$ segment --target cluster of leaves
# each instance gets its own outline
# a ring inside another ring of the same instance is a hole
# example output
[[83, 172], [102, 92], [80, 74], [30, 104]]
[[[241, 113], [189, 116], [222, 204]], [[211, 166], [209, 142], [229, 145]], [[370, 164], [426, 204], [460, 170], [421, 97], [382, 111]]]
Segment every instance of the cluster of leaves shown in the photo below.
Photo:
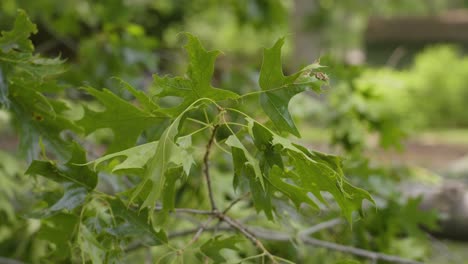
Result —
[[[350, 184], [344, 175], [339, 157], [310, 150], [284, 137], [289, 134], [300, 136], [288, 110], [289, 101], [295, 95], [308, 89], [319, 91], [325, 81], [314, 74], [322, 67], [317, 64], [311, 65], [291, 75], [284, 76], [281, 62], [281, 49], [285, 39], [279, 39], [272, 48], [265, 49], [259, 80], [259, 90], [242, 95], [212, 86], [215, 59], [220, 52], [205, 50], [197, 38], [187, 33], [186, 48], [190, 60], [186, 76], [174, 77], [154, 75], [150, 91], [139, 90], [121, 80], [121, 86], [134, 98], [131, 103], [106, 89], [99, 90], [89, 87], [83, 89], [101, 104], [101, 109], [90, 108], [83, 101], [84, 115], [76, 121], [70, 113], [70, 105], [64, 96], [67, 86], [56, 77], [64, 71], [63, 62], [59, 59], [49, 59], [33, 54], [34, 49], [29, 37], [37, 28], [21, 10], [11, 31], [3, 31], [0, 40], [0, 104], [10, 112], [20, 137], [20, 147], [31, 161], [25, 174], [33, 176], [40, 175], [35, 189], [45, 189], [46, 193], [37, 191], [33, 209], [24, 216], [39, 222], [35, 238], [47, 241], [43, 249], [42, 256], [53, 262], [70, 260], [97, 263], [116, 263], [135, 248], [161, 245], [159, 252], [176, 259], [194, 261], [205, 256], [216, 262], [225, 261], [218, 251], [224, 248], [236, 249], [235, 244], [245, 241], [236, 236], [205, 238], [198, 242], [198, 234], [190, 241], [177, 238], [176, 231], [193, 226], [193, 222], [176, 216], [178, 207], [193, 207], [195, 211], [211, 205], [212, 210], [207, 212], [234, 227], [263, 251], [258, 257], [269, 256], [272, 260], [276, 259], [239, 224], [216, 210], [215, 202], [229, 211], [237, 194], [250, 193], [251, 201], [247, 203], [247, 210], [261, 212], [271, 221], [284, 219], [284, 211], [298, 212], [310, 209], [318, 209], [335, 201], [343, 216], [351, 223], [354, 211], [360, 211], [363, 200], [373, 201], [369, 193]], [[114, 135], [105, 155], [93, 161], [88, 160], [84, 146], [88, 145], [83, 136], [103, 128], [110, 129]], [[239, 110], [247, 103], [259, 104], [268, 120], [256, 111]], [[232, 259], [247, 257], [253, 252], [251, 247], [244, 245], [243, 249], [236, 252]], [[204, 193], [202, 175], [208, 184], [208, 191]], [[211, 221], [209, 218], [198, 233], [203, 231]], [[226, 180], [234, 182], [232, 187], [225, 185]], [[115, 187], [109, 188], [102, 187], [106, 182]]]
[[[413, 119], [407, 107], [411, 98], [408, 93], [404, 93], [405, 83], [401, 78], [401, 74], [387, 70], [375, 70], [354, 66], [346, 66], [323, 57], [321, 61], [331, 66], [322, 70], [333, 73], [331, 82], [334, 88], [322, 102], [317, 100], [317, 104], [322, 104], [319, 119], [313, 119], [317, 123], [322, 122], [324, 127], [329, 134], [330, 141], [341, 151], [346, 153], [347, 158], [344, 163], [343, 169], [346, 176], [373, 194], [377, 204], [377, 211], [368, 210], [365, 218], [355, 224], [353, 232], [337, 229], [333, 232], [320, 234], [329, 239], [333, 237], [340, 237], [339, 241], [350, 241], [362, 248], [418, 259], [422, 259], [429, 254], [431, 246], [427, 237], [419, 232], [421, 225], [430, 230], [436, 228], [436, 220], [438, 216], [433, 212], [425, 212], [418, 209], [420, 200], [402, 195], [400, 183], [411, 179], [415, 173], [414, 168], [384, 165], [375, 160], [370, 159], [363, 153], [373, 153], [371, 149], [377, 147], [370, 144], [368, 139], [371, 135], [379, 139], [379, 147], [402, 149], [401, 141], [414, 128]], [[414, 251], [405, 250], [410, 246]]]
[[[6, 28], [14, 18], [18, 8], [24, 9], [38, 25], [39, 33], [32, 37], [38, 52], [52, 56], [62, 55], [66, 57], [71, 68], [60, 77], [71, 85], [80, 86], [84, 80], [96, 87], [106, 87], [120, 95], [129, 95], [108, 78], [111, 76], [119, 76], [137, 88], [150, 85], [150, 73], [158, 71], [170, 72], [180, 69], [184, 61], [176, 57], [178, 53], [178, 33], [182, 31], [193, 32], [209, 45], [242, 54], [252, 54], [258, 51], [259, 43], [270, 43], [279, 35], [287, 30], [287, 22], [291, 1], [269, 1], [257, 0], [235, 1], [214, 1], [198, 0], [194, 1], [148, 0], [133, 2], [123, 0], [101, 1], [77, 0], [57, 3], [46, 0], [7, 0], [0, 2], [0, 28]], [[77, 97], [83, 94], [72, 93]]]

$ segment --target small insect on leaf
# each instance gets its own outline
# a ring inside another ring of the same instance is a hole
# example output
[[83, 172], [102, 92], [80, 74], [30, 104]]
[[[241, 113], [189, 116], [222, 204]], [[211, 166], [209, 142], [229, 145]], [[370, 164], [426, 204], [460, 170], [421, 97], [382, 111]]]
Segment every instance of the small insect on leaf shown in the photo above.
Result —
[[315, 72], [314, 75], [314, 77], [322, 81], [326, 81], [325, 82], [329, 81], [329, 79], [328, 75], [322, 72]]

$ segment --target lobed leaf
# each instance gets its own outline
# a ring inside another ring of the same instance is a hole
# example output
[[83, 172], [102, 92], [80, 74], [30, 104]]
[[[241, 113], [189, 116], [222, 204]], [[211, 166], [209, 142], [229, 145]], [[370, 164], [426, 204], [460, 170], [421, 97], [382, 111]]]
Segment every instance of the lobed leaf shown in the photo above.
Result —
[[[191, 145], [191, 137], [189, 136], [177, 138], [179, 124], [185, 112], [190, 110], [192, 108], [189, 107], [173, 121], [171, 125], [164, 131], [157, 145], [153, 156], [151, 156], [146, 168], [142, 181], [132, 194], [131, 201], [135, 199], [143, 190], [148, 189], [150, 190], [141, 207], [154, 208], [156, 201], [160, 199], [164, 187], [167, 187], [168, 181], [175, 185], [175, 180], [171, 177], [180, 177], [173, 173], [168, 173], [171, 169], [180, 167], [182, 168], [181, 173], [188, 175], [190, 171], [191, 165], [195, 162], [189, 149]], [[163, 201], [168, 199], [167, 196]], [[152, 215], [149, 216], [152, 220]]]
[[131, 148], [120, 151], [103, 156], [91, 162], [94, 164], [94, 170], [96, 170], [99, 165], [104, 162], [109, 161], [117, 157], [125, 156], [127, 158], [112, 168], [112, 173], [117, 172], [125, 170], [134, 169], [143, 169], [151, 157], [154, 156], [155, 151], [158, 145], [158, 141], [154, 141]]
[[13, 49], [20, 50], [28, 52], [32, 52], [34, 48], [32, 43], [29, 38], [32, 33], [37, 33], [37, 29], [36, 25], [32, 23], [27, 15], [23, 10], [19, 10], [17, 14], [13, 29], [9, 31], [2, 31], [0, 39], [0, 48], [3, 53], [6, 53]]
[[226, 238], [222, 238], [222, 236], [218, 235], [204, 243], [200, 248], [203, 254], [212, 259], [216, 263], [226, 263], [227, 261], [220, 253], [221, 249], [226, 249], [239, 250], [236, 245], [236, 244], [244, 241], [245, 240], [237, 236], [231, 236]]
[[29, 175], [39, 175], [59, 183], [72, 183], [87, 189], [88, 190], [92, 190], [96, 187], [97, 181], [97, 174], [88, 168], [89, 167], [77, 165], [86, 163], [86, 155], [84, 151], [77, 143], [73, 143], [72, 148], [73, 150], [71, 159], [66, 163], [62, 165], [58, 164], [52, 161], [42, 161], [36, 160], [32, 162], [25, 173]]
[[206, 98], [216, 101], [220, 101], [230, 99], [236, 99], [240, 96], [233, 92], [226, 90], [212, 87], [211, 80], [213, 76], [215, 60], [220, 51], [206, 51], [196, 37], [187, 33], [188, 43], [184, 46], [189, 55], [190, 64], [189, 65], [186, 78], [180, 77], [171, 78], [169, 77], [160, 77], [157, 75], [153, 75], [154, 81], [154, 93], [156, 97], [161, 98], [168, 96], [182, 97], [183, 101], [179, 105], [171, 108], [167, 108], [162, 111], [172, 116], [177, 116], [193, 103], [199, 99]]
[[272, 213], [277, 211], [270, 200], [274, 197], [273, 193], [277, 191], [292, 202], [298, 209], [304, 203], [318, 210], [319, 206], [309, 195], [314, 195], [322, 204], [327, 204], [327, 200], [323, 196], [322, 192], [329, 192], [340, 207], [346, 219], [351, 222], [353, 211], [360, 210], [364, 199], [374, 202], [369, 193], [350, 184], [345, 178], [341, 166], [341, 158], [309, 150], [290, 141], [276, 134], [252, 119], [247, 118], [248, 126], [248, 131], [257, 149], [256, 161], [259, 165], [260, 175], [265, 182], [261, 185], [259, 180], [253, 181], [252, 172], [247, 165], [248, 163], [245, 153], [250, 153], [247, 149], [241, 150], [242, 144], [233, 134], [230, 144], [233, 148], [233, 155], [235, 171], [235, 184], [244, 181], [248, 183], [257, 211], [264, 211], [267, 217], [272, 221]]
[[70, 211], [83, 204], [88, 196], [89, 192], [95, 188], [97, 184], [97, 174], [85, 166], [76, 165], [86, 163], [86, 156], [84, 151], [78, 144], [74, 143], [72, 147], [73, 150], [71, 159], [66, 163], [62, 165], [56, 164], [52, 161], [44, 161], [34, 160], [30, 165], [25, 173], [29, 175], [40, 175], [56, 182], [61, 183], [64, 187], [64, 194], [55, 204], [39, 213], [38, 217], [48, 217], [64, 210]]
[[159, 245], [168, 243], [167, 234], [162, 230], [156, 232], [152, 226], [147, 220], [149, 216], [152, 212], [146, 209], [138, 211], [128, 208], [120, 199], [117, 198], [113, 199], [107, 199], [113, 214], [116, 225], [112, 227], [106, 229], [106, 232], [118, 238], [125, 237], [131, 237], [136, 238], [143, 235], [151, 237], [151, 245]]
[[48, 241], [54, 244], [55, 246], [54, 254], [60, 259], [64, 259], [68, 257], [71, 253], [69, 244], [79, 224], [79, 219], [76, 215], [61, 213], [42, 220], [41, 226], [36, 236], [40, 239]]
[[289, 76], [284, 76], [282, 68], [281, 57], [281, 49], [284, 43], [284, 38], [280, 38], [271, 49], [264, 49], [264, 55], [259, 80], [260, 86], [263, 92], [260, 96], [260, 104], [263, 110], [268, 116], [279, 131], [289, 132], [300, 138], [300, 134], [296, 127], [288, 109], [289, 102], [292, 97], [310, 88], [319, 93], [323, 82], [317, 78], [303, 75], [320, 66], [314, 65], [310, 65], [304, 68], [300, 71]]
[[106, 109], [104, 111], [98, 112], [91, 110], [85, 106], [85, 114], [82, 119], [76, 121], [77, 125], [83, 127], [86, 133], [89, 134], [100, 128], [110, 128], [114, 134], [114, 138], [112, 143], [107, 150], [110, 153], [122, 150], [133, 146], [142, 132], [150, 127], [161, 123], [165, 120], [166, 116], [160, 112], [149, 112], [141, 109], [127, 102], [111, 92], [105, 89], [101, 91], [91, 88], [85, 88], [86, 91], [98, 99]]

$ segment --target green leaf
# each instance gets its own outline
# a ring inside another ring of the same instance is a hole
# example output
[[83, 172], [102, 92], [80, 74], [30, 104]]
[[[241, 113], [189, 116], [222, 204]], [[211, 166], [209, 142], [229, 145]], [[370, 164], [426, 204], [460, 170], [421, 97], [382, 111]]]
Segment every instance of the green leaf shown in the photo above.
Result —
[[156, 245], [167, 244], [168, 242], [167, 236], [163, 230], [156, 232], [152, 226], [147, 220], [149, 216], [148, 215], [153, 213], [146, 209], [139, 210], [139, 211], [128, 208], [120, 199], [117, 198], [113, 199], [107, 199], [110, 206], [117, 225], [111, 228], [105, 229], [108, 233], [118, 238], [125, 237], [131, 237], [136, 238], [140, 236], [145, 235], [151, 238], [151, 245]]
[[166, 119], [165, 115], [159, 112], [149, 112], [138, 108], [122, 99], [106, 89], [101, 91], [91, 88], [86, 88], [86, 91], [98, 99], [106, 109], [100, 112], [96, 112], [91, 110], [85, 106], [85, 114], [81, 120], [77, 121], [77, 125], [82, 126], [87, 134], [89, 134], [100, 128], [108, 128], [112, 129], [114, 136], [112, 144], [108, 147], [108, 153], [115, 152], [133, 146], [136, 142], [140, 134], [146, 129], [152, 126], [162, 123]]
[[245, 152], [240, 148], [235, 147], [231, 147], [232, 157], [233, 155], [234, 171], [234, 180], [233, 184], [235, 189], [244, 188], [249, 188], [248, 191], [252, 192], [252, 197], [255, 208], [258, 213], [263, 211], [268, 219], [272, 221], [274, 219], [273, 214], [274, 209], [272, 205], [271, 200], [272, 195], [271, 188], [269, 182], [266, 182], [266, 184], [261, 185], [260, 179], [263, 179], [263, 176], [260, 178], [256, 175], [252, 166], [247, 166], [248, 162]]
[[238, 236], [231, 236], [226, 238], [222, 238], [222, 236], [218, 235], [204, 243], [200, 248], [203, 254], [212, 259], [216, 263], [225, 263], [228, 261], [221, 255], [220, 250], [225, 249], [231, 249], [237, 251], [240, 249], [236, 245], [236, 244], [244, 241], [244, 239]]
[[56, 154], [68, 158], [69, 154], [67, 150], [62, 148], [64, 143], [59, 134], [66, 129], [74, 131], [79, 131], [69, 119], [63, 117], [62, 113], [67, 109], [63, 102], [52, 100], [43, 95], [42, 92], [50, 92], [52, 87], [62, 89], [51, 77], [64, 72], [63, 63], [59, 58], [53, 59], [46, 59], [32, 54], [33, 50], [32, 42], [28, 39], [31, 33], [36, 31], [35, 25], [31, 23], [23, 11], [19, 11], [14, 28], [8, 32], [3, 32], [0, 38], [0, 103], [12, 111], [14, 120], [20, 134], [20, 150], [28, 155], [28, 160], [32, 160], [37, 154], [37, 144], [41, 134], [45, 142], [51, 145]]
[[161, 225], [166, 223], [169, 213], [174, 210], [175, 206], [176, 184], [177, 181], [182, 179], [184, 175], [183, 167], [178, 167], [170, 169], [166, 172], [166, 180], [165, 180], [161, 195], [163, 208], [162, 209], [157, 216], [156, 224]]
[[30, 33], [37, 33], [37, 29], [36, 25], [31, 22], [26, 14], [23, 10], [19, 10], [15, 21], [13, 29], [9, 31], [2, 31], [0, 39], [0, 48], [2, 52], [6, 53], [13, 49], [32, 52], [34, 48], [32, 43], [29, 39]]
[[41, 227], [36, 236], [40, 239], [46, 240], [54, 244], [55, 248], [54, 255], [60, 258], [65, 258], [70, 255], [70, 244], [77, 228], [78, 227], [79, 219], [77, 216], [69, 214], [61, 213], [45, 219], [42, 219]]
[[268, 116], [279, 131], [283, 131], [291, 133], [300, 138], [300, 135], [289, 112], [288, 107], [290, 99], [295, 95], [304, 91], [309, 88], [311, 88], [318, 93], [323, 82], [314, 77], [308, 76], [309, 71], [319, 66], [312, 65], [307, 67], [296, 73], [289, 76], [284, 76], [282, 68], [281, 57], [281, 48], [284, 43], [284, 38], [280, 38], [272, 48], [268, 49], [264, 49], [264, 55], [259, 80], [260, 86], [263, 92], [260, 96], [260, 103], [264, 111]]
[[144, 189], [151, 185], [151, 190], [141, 206], [141, 207], [154, 208], [155, 203], [161, 196], [162, 189], [166, 184], [168, 177], [176, 177], [175, 175], [166, 173], [173, 168], [182, 167], [185, 175], [189, 175], [191, 166], [194, 162], [194, 160], [189, 149], [191, 145], [191, 141], [190, 136], [188, 136], [177, 139], [178, 129], [181, 119], [186, 112], [191, 110], [191, 108], [187, 108], [182, 114], [178, 116], [170, 126], [162, 134], [154, 154], [151, 158], [144, 173], [143, 180], [132, 194], [131, 201], [135, 199]]
[[107, 251], [105, 247], [99, 242], [94, 234], [84, 224], [80, 224], [79, 231], [79, 240], [78, 240], [80, 248], [83, 253], [83, 256], [87, 255], [91, 259], [91, 263], [98, 264], [105, 263], [104, 261], [106, 258]]
[[72, 146], [73, 151], [72, 154], [72, 158], [66, 163], [62, 165], [56, 164], [52, 161], [44, 161], [34, 160], [25, 173], [29, 175], [40, 175], [56, 182], [61, 183], [71, 183], [84, 188], [89, 191], [95, 189], [97, 182], [97, 174], [89, 169], [87, 166], [77, 165], [86, 163], [86, 154], [82, 148], [77, 143], [73, 143]]
[[143, 91], [139, 91], [132, 87], [130, 84], [119, 78], [114, 78], [119, 81], [122, 86], [127, 90], [136, 98], [143, 110], [147, 112], [156, 113], [156, 114], [161, 111], [158, 105], [154, 103], [154, 101], [146, 95]]
[[117, 172], [125, 170], [138, 169], [143, 169], [149, 160], [154, 154], [156, 150], [158, 145], [158, 141], [154, 141], [121, 151], [106, 155], [95, 160], [90, 163], [94, 163], [94, 171], [102, 163], [106, 161], [110, 161], [117, 157], [125, 156], [127, 158], [118, 164], [112, 168], [112, 173]]
[[177, 77], [173, 78], [167, 77], [160, 77], [157, 75], [153, 75], [154, 81], [154, 93], [159, 99], [168, 96], [182, 97], [183, 101], [180, 105], [170, 108], [163, 110], [172, 116], [177, 116], [182, 112], [190, 105], [197, 100], [203, 98], [208, 98], [214, 101], [218, 101], [230, 99], [237, 99], [239, 95], [230, 91], [212, 87], [211, 82], [213, 76], [215, 60], [220, 51], [206, 51], [196, 37], [190, 34], [186, 34], [189, 42], [184, 46], [189, 55], [190, 63], [187, 72], [187, 78]]
[[[306, 203], [317, 209], [317, 205], [308, 197], [308, 193], [313, 194], [323, 205], [328, 203], [322, 196], [322, 192], [330, 192], [341, 209], [343, 214], [350, 223], [352, 219], [352, 212], [361, 209], [363, 199], [374, 202], [369, 193], [352, 185], [346, 181], [342, 169], [341, 160], [339, 157], [309, 150], [303, 147], [293, 143], [289, 140], [274, 133], [254, 120], [247, 118], [249, 126], [249, 130], [259, 151], [264, 153], [262, 157], [270, 157], [265, 163], [263, 170], [265, 179], [293, 202], [298, 208], [301, 203]], [[281, 155], [282, 158], [271, 159], [276, 155]], [[283, 166], [288, 169], [282, 170]]]
[[84, 151], [78, 144], [74, 143], [72, 146], [72, 158], [66, 163], [62, 165], [55, 164], [53, 161], [33, 161], [25, 173], [29, 175], [39, 175], [62, 184], [64, 188], [64, 195], [50, 207], [38, 213], [34, 213], [30, 216], [43, 218], [53, 215], [65, 210], [70, 211], [83, 204], [86, 200], [90, 191], [91, 191], [97, 186], [97, 174], [92, 171], [87, 167], [76, 165], [86, 163], [86, 156]]
[[[374, 201], [368, 192], [362, 189], [355, 187], [345, 180], [342, 170], [336, 168], [337, 164], [326, 159], [321, 159], [316, 152], [312, 152], [301, 148], [301, 153], [287, 148], [284, 153], [291, 159], [291, 165], [295, 167], [289, 171], [288, 174], [296, 184], [304, 188], [310, 192], [320, 201], [327, 205], [327, 203], [320, 192], [330, 192], [340, 207], [345, 218], [351, 223], [352, 221], [352, 212], [360, 210], [362, 205], [362, 201], [366, 199], [372, 202]], [[329, 156], [329, 159], [338, 159], [337, 157]]]
[[[250, 153], [240, 141], [235, 134], [228, 137], [228, 138], [225, 142], [227, 145], [234, 149], [235, 148], [241, 151], [246, 161], [243, 165], [250, 167], [253, 171], [256, 178], [260, 183], [262, 187], [263, 188], [264, 188], [264, 184], [263, 177], [259, 164], [258, 160], [253, 156]], [[240, 155], [240, 152], [236, 150], [236, 155]]]
[[88, 191], [86, 188], [78, 186], [74, 184], [65, 184], [64, 191], [64, 195], [54, 204], [49, 208], [46, 209], [38, 216], [43, 217], [48, 216], [64, 210], [69, 211], [69, 212], [77, 207], [81, 205], [85, 202], [88, 195]]
[[[20, 148], [23, 152], [27, 153], [29, 158], [37, 157], [38, 151], [38, 143], [40, 138], [53, 150], [56, 155], [65, 159], [70, 158], [71, 152], [69, 145], [61, 138], [60, 133], [65, 130], [79, 131], [79, 128], [63, 114], [68, 108], [65, 103], [48, 99], [40, 93], [36, 91], [30, 90], [25, 87], [12, 87], [12, 107], [15, 114], [15, 119], [20, 135]], [[22, 91], [16, 94], [17, 89]]]
[[307, 204], [314, 208], [319, 209], [317, 205], [308, 195], [309, 191], [304, 188], [289, 183], [284, 180], [288, 180], [287, 174], [281, 169], [277, 166], [274, 166], [271, 170], [269, 175], [269, 179], [272, 186], [291, 200], [295, 205], [298, 210], [303, 202]]

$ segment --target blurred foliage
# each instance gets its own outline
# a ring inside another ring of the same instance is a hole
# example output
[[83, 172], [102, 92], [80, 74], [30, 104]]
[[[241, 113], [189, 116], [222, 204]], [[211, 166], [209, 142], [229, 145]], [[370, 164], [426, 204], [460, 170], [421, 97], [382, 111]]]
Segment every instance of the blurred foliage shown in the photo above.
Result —
[[174, 68], [181, 72], [182, 59], [177, 59], [174, 49], [179, 47], [179, 33], [185, 31], [195, 33], [210, 47], [215, 47], [228, 51], [232, 54], [250, 55], [258, 51], [259, 47], [273, 42], [278, 36], [286, 34], [288, 30], [288, 15], [293, 1], [276, 0], [272, 1], [256, 0], [234, 1], [230, 0], [218, 1], [209, 0], [183, 1], [160, 0], [156, 1], [148, 0], [133, 1], [117, 0], [92, 1], [88, 0], [57, 1], [53, 0], [5, 0], [0, 3], [0, 27], [5, 28], [12, 22], [18, 8], [24, 9], [38, 25], [39, 34], [32, 37], [39, 53], [56, 56], [60, 54], [71, 63], [71, 68], [64, 77], [67, 82], [76, 86], [84, 85], [83, 80], [97, 87], [106, 87], [122, 93], [109, 78], [116, 76], [123, 78], [131, 84], [141, 88], [147, 87], [150, 82], [150, 74], [157, 71], [170, 71]]
[[360, 89], [372, 89], [381, 100], [372, 110], [375, 114], [384, 113], [395, 117], [402, 127], [415, 131], [423, 129], [446, 128], [459, 128], [468, 126], [468, 116], [465, 111], [466, 107], [466, 98], [468, 98], [468, 57], [463, 55], [455, 46], [440, 45], [427, 48], [416, 56], [413, 64], [402, 70], [397, 70], [389, 68], [371, 68], [364, 70], [362, 75], [356, 81], [356, 86]]
[[417, 120], [421, 120], [422, 126], [429, 127], [468, 127], [468, 115], [466, 112], [466, 98], [468, 98], [468, 57], [461, 54], [459, 50], [452, 46], [434, 46], [427, 49], [415, 58], [414, 64], [402, 73], [406, 78], [409, 97], [412, 99], [410, 105], [410, 112], [416, 115]]
[[335, 58], [342, 59], [346, 58], [346, 53], [351, 50], [363, 48], [364, 40], [363, 36], [367, 25], [368, 19], [372, 16], [382, 16], [386, 17], [395, 16], [412, 16], [435, 15], [454, 8], [463, 8], [468, 6], [465, 1], [453, 0], [410, 1], [404, 0], [382, 0], [378, 1], [370, 0], [317, 0], [314, 7], [305, 23], [314, 31], [319, 30], [322, 41], [322, 46], [324, 50], [331, 53]]

